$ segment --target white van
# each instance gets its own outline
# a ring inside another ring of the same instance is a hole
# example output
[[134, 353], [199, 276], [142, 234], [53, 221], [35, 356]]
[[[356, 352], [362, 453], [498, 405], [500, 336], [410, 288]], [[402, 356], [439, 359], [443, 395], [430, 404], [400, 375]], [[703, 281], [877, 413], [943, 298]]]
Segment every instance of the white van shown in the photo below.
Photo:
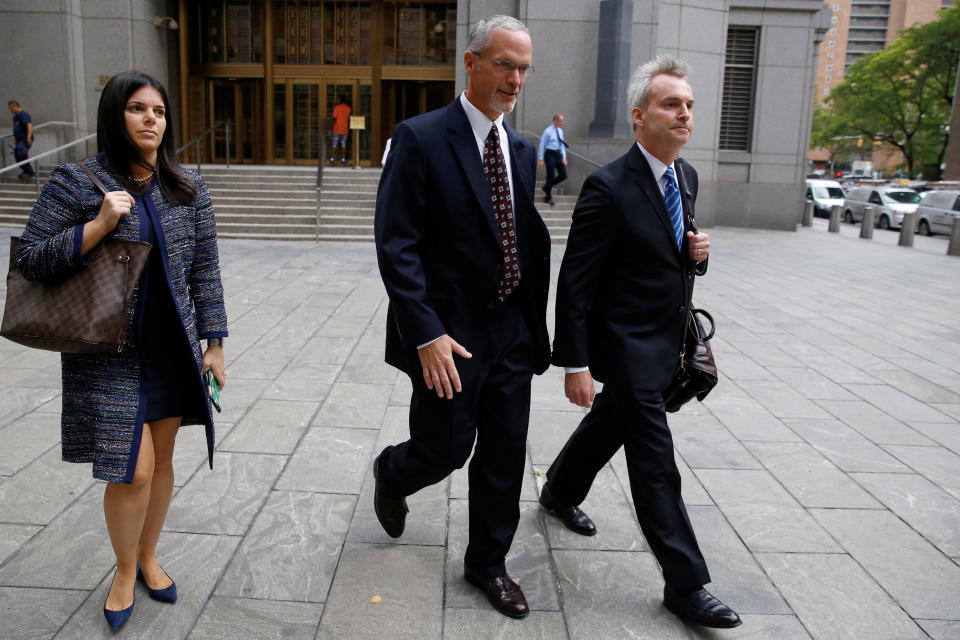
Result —
[[845, 192], [839, 183], [833, 180], [815, 179], [806, 179], [806, 200], [814, 202], [814, 216], [829, 217], [832, 206], [837, 205], [843, 205], [843, 201], [845, 197]]
[[920, 194], [913, 190], [905, 187], [887, 186], [860, 186], [849, 190], [844, 201], [844, 222], [853, 223], [861, 221], [865, 207], [873, 207], [875, 214], [874, 226], [884, 229], [900, 228], [904, 213], [915, 212], [920, 201]]
[[929, 191], [924, 194], [920, 204], [917, 209], [918, 219], [918, 233], [925, 235], [932, 235], [936, 233], [951, 234], [954, 218], [960, 216], [960, 190], [939, 190], [937, 191]]

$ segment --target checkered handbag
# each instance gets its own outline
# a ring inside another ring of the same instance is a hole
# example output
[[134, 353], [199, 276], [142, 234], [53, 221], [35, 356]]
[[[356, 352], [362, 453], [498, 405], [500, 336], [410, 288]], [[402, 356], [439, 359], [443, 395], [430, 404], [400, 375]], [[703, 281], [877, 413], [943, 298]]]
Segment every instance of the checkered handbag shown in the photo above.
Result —
[[[16, 256], [19, 238], [12, 236], [6, 298], [0, 336], [26, 346], [50, 351], [74, 353], [119, 352], [123, 349], [129, 322], [127, 312], [128, 303], [150, 253], [151, 244], [144, 242], [104, 238], [87, 256], [88, 266], [53, 279], [28, 281], [17, 267]], [[102, 191], [107, 192], [100, 181], [95, 179]]]

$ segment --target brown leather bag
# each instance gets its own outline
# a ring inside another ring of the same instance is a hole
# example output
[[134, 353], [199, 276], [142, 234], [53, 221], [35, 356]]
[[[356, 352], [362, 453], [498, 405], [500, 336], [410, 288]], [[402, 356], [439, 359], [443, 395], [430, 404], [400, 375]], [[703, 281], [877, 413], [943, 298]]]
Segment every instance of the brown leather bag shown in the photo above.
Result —
[[[56, 278], [39, 281], [28, 281], [17, 268], [16, 255], [19, 238], [12, 237], [11, 242], [6, 301], [0, 335], [25, 346], [53, 351], [71, 353], [122, 352], [128, 326], [128, 303], [151, 251], [150, 243], [105, 238], [87, 256], [88, 266]], [[107, 189], [86, 167], [80, 165], [94, 180], [100, 190], [106, 195]]]
[[[667, 412], [675, 412], [695, 397], [701, 402], [718, 382], [718, 374], [709, 340], [714, 336], [714, 322], [712, 316], [703, 309], [689, 309], [685, 329], [683, 354], [670, 386], [662, 395]], [[698, 316], [703, 315], [710, 323], [710, 331], [706, 332]]]

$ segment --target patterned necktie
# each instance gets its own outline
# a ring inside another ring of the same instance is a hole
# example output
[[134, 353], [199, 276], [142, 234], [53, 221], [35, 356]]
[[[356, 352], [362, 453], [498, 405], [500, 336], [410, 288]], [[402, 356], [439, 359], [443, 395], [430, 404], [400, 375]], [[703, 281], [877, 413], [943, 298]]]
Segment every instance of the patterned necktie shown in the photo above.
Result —
[[684, 230], [680, 193], [676, 181], [674, 171], [672, 167], [668, 167], [665, 172], [666, 182], [664, 193], [665, 204], [671, 220], [673, 227], [678, 249], [682, 247], [683, 228]]
[[496, 219], [499, 237], [504, 258], [502, 278], [498, 288], [497, 299], [502, 302], [511, 295], [519, 284], [520, 276], [513, 208], [504, 156], [501, 149], [497, 127], [493, 125], [485, 142], [483, 160], [484, 172], [487, 178], [492, 204]]

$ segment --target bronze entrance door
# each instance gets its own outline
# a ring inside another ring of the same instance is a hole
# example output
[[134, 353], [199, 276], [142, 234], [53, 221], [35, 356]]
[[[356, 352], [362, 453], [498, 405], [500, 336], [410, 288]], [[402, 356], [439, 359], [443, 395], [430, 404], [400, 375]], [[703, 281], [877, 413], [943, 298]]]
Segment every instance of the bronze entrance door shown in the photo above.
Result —
[[345, 98], [353, 116], [364, 116], [366, 128], [358, 134], [351, 130], [347, 150], [348, 165], [353, 166], [358, 156], [360, 166], [370, 166], [371, 86], [359, 80], [311, 80], [289, 79], [284, 83], [274, 84], [274, 129], [275, 146], [274, 155], [277, 162], [304, 165], [316, 165], [322, 151], [328, 159], [330, 154], [330, 138], [333, 122], [332, 112], [341, 95]]
[[[257, 79], [243, 80], [228, 80], [214, 79], [209, 81], [209, 93], [210, 123], [225, 121], [231, 123], [230, 140], [230, 161], [237, 163], [257, 163], [263, 161], [263, 143], [262, 128], [257, 126], [263, 119], [262, 81]], [[224, 163], [227, 155], [226, 132], [222, 127], [214, 130], [212, 159], [214, 163]]]

